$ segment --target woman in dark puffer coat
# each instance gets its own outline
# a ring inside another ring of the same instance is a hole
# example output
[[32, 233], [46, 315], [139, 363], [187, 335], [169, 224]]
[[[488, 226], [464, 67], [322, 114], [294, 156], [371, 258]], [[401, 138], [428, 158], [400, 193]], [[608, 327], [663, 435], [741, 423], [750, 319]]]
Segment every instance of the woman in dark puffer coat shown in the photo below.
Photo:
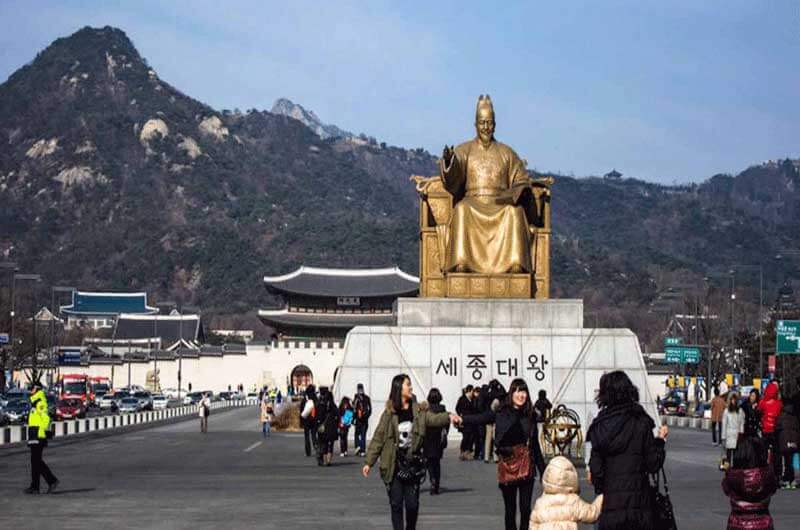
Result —
[[640, 405], [638, 390], [623, 371], [615, 371], [603, 375], [600, 380], [599, 391], [596, 401], [601, 410], [590, 426], [586, 440], [591, 442], [590, 479], [595, 488], [596, 493], [604, 495], [603, 508], [596, 527], [600, 530], [649, 530], [653, 528], [653, 508], [648, 474], [658, 472], [662, 467], [665, 457], [665, 441], [668, 431], [666, 425], [660, 428], [659, 437], [653, 437], [654, 421]]
[[731, 512], [728, 521], [727, 530], [774, 530], [773, 521], [769, 512], [770, 499], [777, 489], [777, 480], [771, 467], [767, 462], [767, 451], [762, 441], [755, 437], [745, 437], [739, 444], [735, 452], [731, 468], [726, 471], [722, 484], [723, 491], [730, 498]]

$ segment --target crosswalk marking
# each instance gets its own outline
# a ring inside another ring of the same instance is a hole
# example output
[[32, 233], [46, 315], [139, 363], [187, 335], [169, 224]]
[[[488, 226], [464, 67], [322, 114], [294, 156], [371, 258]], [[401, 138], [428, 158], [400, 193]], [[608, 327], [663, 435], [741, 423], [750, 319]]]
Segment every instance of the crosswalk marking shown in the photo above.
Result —
[[262, 444], [263, 442], [264, 441], [260, 441], [253, 444], [244, 450], [244, 452], [249, 452], [251, 451]]

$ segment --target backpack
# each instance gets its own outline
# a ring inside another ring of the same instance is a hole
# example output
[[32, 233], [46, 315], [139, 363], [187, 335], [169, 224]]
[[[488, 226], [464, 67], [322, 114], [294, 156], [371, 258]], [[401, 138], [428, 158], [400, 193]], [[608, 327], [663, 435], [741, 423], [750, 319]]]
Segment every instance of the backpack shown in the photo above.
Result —
[[353, 418], [353, 411], [349, 409], [347, 409], [342, 416], [342, 417], [341, 421], [343, 426], [349, 426], [352, 424]]

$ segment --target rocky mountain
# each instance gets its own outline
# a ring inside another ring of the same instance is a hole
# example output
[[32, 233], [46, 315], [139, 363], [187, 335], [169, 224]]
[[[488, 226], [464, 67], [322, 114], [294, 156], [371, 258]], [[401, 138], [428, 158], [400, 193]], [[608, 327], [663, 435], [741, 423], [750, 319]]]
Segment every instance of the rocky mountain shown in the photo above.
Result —
[[339, 138], [344, 139], [357, 137], [352, 133], [345, 131], [334, 125], [323, 123], [321, 119], [311, 110], [307, 110], [302, 105], [297, 104], [286, 98], [279, 98], [273, 105], [270, 111], [272, 113], [287, 116], [298, 120], [309, 128], [323, 140], [331, 138]]
[[[260, 281], [264, 274], [286, 273], [300, 264], [363, 267], [397, 264], [410, 273], [418, 271], [417, 198], [408, 175], [435, 173], [435, 158], [424, 151], [394, 147], [323, 124], [315, 114], [287, 100], [279, 100], [271, 111], [234, 112], [214, 109], [186, 95], [158, 76], [119, 28], [86, 28], [54, 42], [0, 86], [0, 258], [18, 262], [23, 270], [42, 273], [46, 285], [67, 284], [87, 289], [145, 289], [155, 298], [199, 306], [211, 314], [241, 315], [269, 302]], [[553, 289], [556, 296], [585, 297], [588, 311], [605, 325], [626, 325], [650, 337], [663, 322], [646, 310], [670, 286], [737, 263], [757, 263], [788, 248], [800, 249], [800, 180], [796, 162], [783, 161], [750, 167], [737, 176], [718, 175], [696, 186], [670, 187], [640, 181], [556, 176], [553, 204]], [[766, 270], [768, 286], [778, 285], [791, 264]]]

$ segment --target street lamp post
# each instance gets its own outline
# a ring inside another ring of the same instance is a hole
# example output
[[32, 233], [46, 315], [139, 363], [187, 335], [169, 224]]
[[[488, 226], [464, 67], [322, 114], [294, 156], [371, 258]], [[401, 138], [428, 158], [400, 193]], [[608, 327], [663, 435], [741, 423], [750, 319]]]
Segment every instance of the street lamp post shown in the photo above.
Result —
[[[16, 281], [26, 281], [41, 282], [41, 276], [38, 274], [25, 274], [15, 273], [13, 276], [13, 284], [12, 307], [15, 307], [16, 285]], [[33, 328], [33, 365], [36, 366], [37, 356], [37, 338], [36, 334], [37, 330], [37, 323], [35, 301], [34, 306], [32, 322]], [[13, 330], [14, 315], [12, 315], [12, 328]], [[12, 349], [12, 358], [13, 356], [13, 347]]]
[[3, 347], [2, 357], [0, 357], [0, 379], [3, 383], [0, 386], [0, 391], [3, 391], [9, 382], [5, 380], [5, 375], [7, 356], [10, 351], [13, 359], [14, 323], [14, 285], [13, 276], [17, 270], [17, 264], [9, 261], [0, 262], [0, 269], [6, 270], [10, 271], [11, 281], [9, 284], [9, 329], [9, 339], [8, 344]]

